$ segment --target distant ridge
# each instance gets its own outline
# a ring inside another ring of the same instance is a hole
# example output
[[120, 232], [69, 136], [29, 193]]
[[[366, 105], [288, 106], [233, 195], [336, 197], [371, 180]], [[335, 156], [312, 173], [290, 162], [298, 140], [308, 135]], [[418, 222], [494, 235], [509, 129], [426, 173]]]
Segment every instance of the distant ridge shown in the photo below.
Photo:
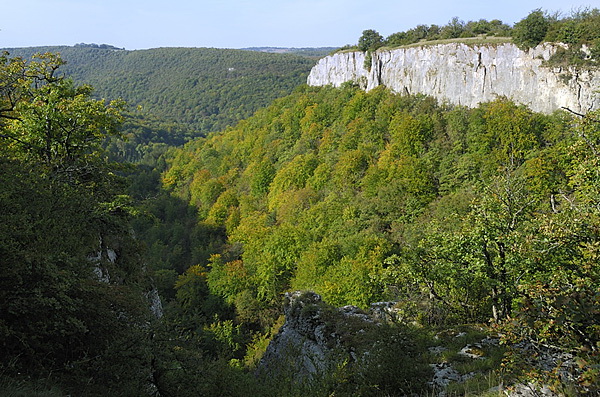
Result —
[[315, 56], [320, 57], [325, 56], [329, 54], [333, 51], [339, 47], [306, 47], [302, 48], [286, 47], [249, 47], [247, 48], [242, 48], [242, 50], [282, 54], [286, 53], [307, 56]]
[[105, 49], [118, 50], [125, 50], [125, 48], [119, 48], [115, 46], [108, 44], [85, 43], [79, 43], [74, 45], [74, 47], [89, 48]]
[[109, 99], [123, 98], [134, 109], [140, 106], [143, 111], [167, 122], [172, 122], [192, 128], [200, 135], [213, 131], [219, 131], [253, 114], [256, 110], [269, 104], [277, 98], [288, 95], [298, 86], [306, 82], [307, 75], [315, 63], [315, 57], [304, 52], [270, 53], [237, 49], [195, 48], [181, 48], [169, 47], [144, 50], [123, 50], [108, 44], [80, 44], [73, 46], [56, 46], [7, 49], [10, 55], [30, 58], [34, 53], [58, 52], [67, 63], [61, 70], [78, 83], [87, 83], [93, 86], [97, 97]]

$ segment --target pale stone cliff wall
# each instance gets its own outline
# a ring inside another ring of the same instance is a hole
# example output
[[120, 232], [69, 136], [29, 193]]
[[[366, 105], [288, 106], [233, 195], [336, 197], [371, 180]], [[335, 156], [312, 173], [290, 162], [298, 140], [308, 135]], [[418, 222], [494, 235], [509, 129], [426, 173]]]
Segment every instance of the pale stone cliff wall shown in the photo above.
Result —
[[365, 54], [361, 52], [338, 53], [321, 59], [313, 68], [308, 77], [308, 84], [314, 86], [332, 85], [337, 87], [351, 80], [367, 90], [383, 85], [395, 92], [430, 95], [443, 102], [474, 107], [483, 102], [491, 101], [500, 96], [504, 96], [524, 105], [537, 112], [550, 113], [563, 107], [582, 113], [600, 108], [600, 69], [580, 70], [573, 68], [549, 68], [541, 65], [556, 51], [557, 46], [544, 44], [524, 52], [513, 44], [487, 45], [478, 46], [459, 43], [420, 46], [373, 52], [370, 71], [364, 67]]

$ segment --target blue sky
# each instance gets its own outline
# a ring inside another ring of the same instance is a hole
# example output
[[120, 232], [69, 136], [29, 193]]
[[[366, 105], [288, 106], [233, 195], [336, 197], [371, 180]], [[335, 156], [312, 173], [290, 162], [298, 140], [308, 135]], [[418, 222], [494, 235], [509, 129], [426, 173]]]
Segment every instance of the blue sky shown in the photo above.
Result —
[[477, 0], [378, 0], [374, 1], [344, 0], [110, 0], [12, 0], [3, 4], [0, 22], [0, 48], [85, 43], [109, 44], [128, 49], [140, 49], [162, 47], [199, 47], [240, 48], [256, 46], [305, 47], [340, 46], [356, 43], [364, 29], [375, 29], [384, 36], [409, 29], [419, 24], [445, 24], [456, 15], [462, 20], [499, 19], [509, 24], [519, 21], [531, 11], [538, 8], [566, 13], [581, 7], [600, 7], [600, 0], [577, 1], [553, 0], [511, 0], [499, 1]]

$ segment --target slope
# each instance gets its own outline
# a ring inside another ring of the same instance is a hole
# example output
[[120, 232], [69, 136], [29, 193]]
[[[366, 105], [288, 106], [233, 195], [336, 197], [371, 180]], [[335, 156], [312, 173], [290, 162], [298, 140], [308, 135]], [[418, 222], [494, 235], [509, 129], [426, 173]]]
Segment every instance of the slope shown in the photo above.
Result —
[[[317, 291], [330, 304], [366, 307], [372, 302], [391, 300], [398, 302], [403, 322], [431, 326], [490, 321], [506, 325], [505, 335], [542, 341], [572, 351], [580, 351], [585, 363], [596, 362], [598, 307], [597, 290], [598, 221], [596, 157], [600, 125], [593, 115], [577, 123], [565, 114], [543, 115], [501, 99], [474, 108], [439, 106], [432, 97], [396, 95], [380, 86], [366, 93], [348, 85], [339, 89], [307, 87], [281, 99], [230, 130], [194, 141], [175, 153], [163, 178], [165, 185], [198, 209], [201, 224], [221, 228], [227, 235], [227, 245], [202, 266], [211, 270], [201, 276], [211, 292], [235, 307], [238, 322], [255, 329], [275, 321], [279, 312], [274, 310], [283, 292], [297, 289]], [[191, 270], [182, 279], [191, 280]]]
[[259, 108], [265, 106], [277, 98], [288, 94], [296, 87], [306, 81], [306, 76], [315, 62], [311, 58], [287, 54], [275, 54], [241, 50], [206, 48], [163, 48], [130, 51], [107, 48], [96, 48], [84, 46], [66, 47], [34, 47], [8, 50], [11, 55], [29, 58], [35, 53], [58, 52], [67, 63], [63, 70], [77, 82], [89, 84], [96, 88], [96, 96], [109, 99], [122, 98], [133, 108], [140, 106], [144, 114], [150, 114], [166, 122], [175, 122], [195, 130], [198, 135], [222, 129], [238, 120], [248, 117]]

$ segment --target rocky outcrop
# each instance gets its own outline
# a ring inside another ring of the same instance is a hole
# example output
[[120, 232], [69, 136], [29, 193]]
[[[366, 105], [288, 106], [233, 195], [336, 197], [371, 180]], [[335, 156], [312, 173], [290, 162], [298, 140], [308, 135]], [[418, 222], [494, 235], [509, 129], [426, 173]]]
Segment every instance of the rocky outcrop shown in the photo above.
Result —
[[[428, 395], [440, 397], [447, 395], [447, 388], [453, 384], [466, 382], [473, 378], [488, 376], [487, 364], [474, 365], [469, 373], [465, 371], [465, 363], [469, 361], [490, 361], [504, 350], [497, 335], [488, 335], [473, 341], [474, 329], [466, 326], [461, 329], [448, 328], [437, 333], [431, 340], [435, 344], [428, 347], [428, 354], [415, 347], [416, 339], [408, 337], [403, 331], [403, 321], [397, 304], [393, 302], [377, 302], [364, 311], [354, 306], [334, 307], [326, 304], [317, 293], [296, 291], [286, 294], [284, 306], [285, 322], [267, 348], [257, 369], [257, 375], [267, 379], [278, 378], [296, 384], [310, 383], [342, 376], [334, 388], [341, 395], [354, 395], [354, 391], [361, 390], [360, 379], [370, 386], [375, 385], [382, 395], [396, 395], [404, 385], [417, 382], [424, 383], [411, 392], [397, 395], [414, 395], [416, 389]], [[526, 365], [557, 374], [567, 384], [575, 382], [573, 374], [577, 372], [571, 355], [528, 343], [523, 343], [511, 346], [517, 352], [532, 359], [523, 361]], [[531, 397], [535, 396], [558, 397], [546, 384], [526, 383], [500, 384], [489, 389], [490, 394], [501, 394], [512, 397]]]
[[321, 296], [313, 292], [297, 292], [286, 293], [284, 306], [285, 322], [266, 350], [259, 366], [259, 371], [271, 373], [284, 370], [299, 380], [309, 379], [326, 371], [336, 360], [342, 358], [355, 363], [359, 358], [361, 347], [349, 336], [358, 333], [364, 333], [385, 322], [393, 320], [394, 316], [393, 303], [381, 302], [373, 304], [368, 312], [362, 310], [355, 306], [350, 305], [337, 308], [330, 307], [323, 302]]
[[296, 292], [286, 294], [286, 302], [284, 308], [284, 313], [286, 317], [286, 321], [268, 347], [259, 366], [259, 371], [271, 372], [278, 371], [282, 368], [290, 368], [292, 373], [296, 374], [299, 378], [311, 377], [325, 369], [328, 354], [332, 344], [332, 336], [325, 334], [325, 322], [322, 316], [320, 305], [321, 297], [314, 293], [308, 292], [304, 293]]
[[370, 68], [365, 67], [365, 54], [361, 52], [341, 52], [321, 59], [312, 69], [307, 80], [308, 84], [314, 86], [332, 85], [338, 87], [347, 82], [353, 82], [368, 90], [383, 85], [397, 93], [430, 95], [443, 102], [471, 107], [476, 107], [479, 103], [491, 101], [499, 97], [506, 97], [537, 112], [550, 113], [563, 107], [582, 113], [600, 108], [600, 96], [597, 92], [600, 87], [600, 72], [597, 68], [586, 70], [571, 68], [550, 68], [543, 66], [543, 62], [551, 57], [560, 46], [544, 44], [524, 52], [512, 43], [479, 46], [456, 43], [436, 45], [419, 46], [377, 51], [371, 55]]
[[[116, 250], [108, 247], [103, 238], [99, 238], [99, 249], [92, 254], [88, 255], [87, 259], [92, 267], [92, 273], [95, 280], [107, 284], [122, 284], [126, 281], [121, 277], [111, 276], [111, 269], [115, 269], [118, 265], [119, 256]], [[156, 319], [160, 319], [164, 315], [162, 302], [156, 287], [151, 284], [149, 288], [144, 294], [147, 301], [151, 313]], [[113, 241], [114, 244], [118, 245], [118, 241]], [[145, 267], [143, 271], [145, 272]]]

